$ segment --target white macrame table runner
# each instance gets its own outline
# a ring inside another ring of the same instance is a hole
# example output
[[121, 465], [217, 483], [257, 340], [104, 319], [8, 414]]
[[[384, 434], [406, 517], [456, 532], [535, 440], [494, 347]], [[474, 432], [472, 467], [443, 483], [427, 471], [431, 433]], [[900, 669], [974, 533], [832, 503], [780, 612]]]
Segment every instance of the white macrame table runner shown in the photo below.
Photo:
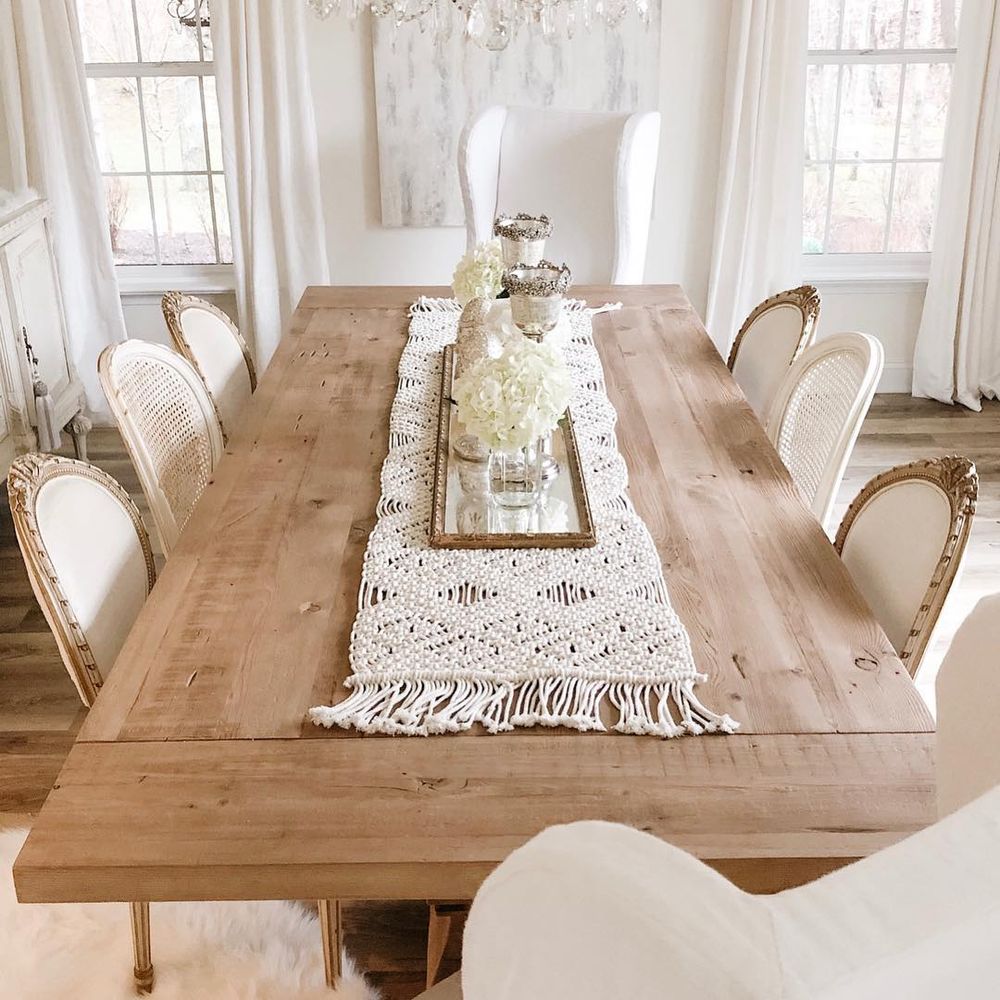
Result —
[[699, 679], [686, 630], [672, 609], [654, 541], [627, 496], [627, 470], [615, 440], [616, 414], [606, 394], [601, 363], [593, 342], [591, 312], [577, 301], [568, 307], [569, 334], [563, 350], [575, 380], [574, 423], [597, 536], [597, 545], [587, 549], [434, 550], [428, 544], [443, 347], [455, 341], [460, 311], [454, 300], [421, 300], [412, 307], [408, 341], [401, 356], [397, 393], [391, 410], [389, 451], [382, 468], [378, 520], [368, 541], [350, 650], [349, 697], [336, 705], [311, 708], [310, 717], [316, 724], [389, 734], [425, 735], [466, 730], [478, 722], [491, 733], [538, 725], [602, 731], [601, 707], [614, 708], [617, 732], [663, 736], [736, 730], [738, 723], [703, 706], [693, 691]]

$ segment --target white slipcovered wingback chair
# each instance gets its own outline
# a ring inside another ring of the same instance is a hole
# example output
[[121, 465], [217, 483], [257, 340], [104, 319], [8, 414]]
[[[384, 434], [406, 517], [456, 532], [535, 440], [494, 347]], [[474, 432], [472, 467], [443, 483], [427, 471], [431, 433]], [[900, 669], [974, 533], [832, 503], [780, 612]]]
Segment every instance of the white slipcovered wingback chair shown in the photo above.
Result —
[[466, 126], [460, 141], [459, 162], [469, 248], [491, 237], [495, 214], [501, 212], [545, 212], [554, 222], [553, 236], [546, 243], [546, 258], [570, 263], [575, 284], [640, 283], [643, 278], [659, 144], [660, 116], [658, 112], [628, 114], [575, 112], [491, 106]]
[[900, 465], [876, 476], [864, 486], [843, 517], [834, 542], [836, 548], [910, 674], [915, 677], [950, 588], [958, 574], [971, 530], [978, 494], [978, 479], [974, 463], [959, 456], [947, 456]]
[[64, 663], [85, 705], [92, 705], [154, 583], [156, 574], [149, 540], [138, 513], [125, 491], [108, 475], [87, 463], [50, 455], [29, 454], [16, 459], [8, 473], [8, 490], [15, 529], [32, 589], [52, 631]]
[[242, 412], [256, 388], [257, 380], [256, 370], [246, 342], [229, 316], [216, 306], [200, 298], [173, 291], [163, 295], [161, 306], [165, 321], [175, 347], [194, 367], [201, 377], [218, 413], [225, 442], [237, 426]]
[[941, 665], [936, 679], [938, 800], [940, 813], [945, 816], [981, 795], [1000, 782], [1000, 628], [1000, 592], [981, 599], [958, 630]]
[[776, 392], [766, 426], [768, 435], [803, 497], [821, 524], [826, 525], [847, 463], [876, 388], [883, 367], [884, 353], [879, 340], [862, 333], [841, 333], [823, 340], [806, 350], [789, 369]]
[[820, 312], [820, 298], [816, 287], [806, 285], [777, 293], [757, 305], [744, 322], [733, 343], [727, 364], [751, 406], [762, 421], [766, 419], [776, 391], [790, 366], [813, 341]]
[[770, 896], [749, 896], [688, 854], [649, 835], [615, 824], [588, 822], [550, 828], [508, 857], [483, 883], [472, 906], [464, 936], [462, 971], [421, 996], [421, 1000], [516, 1000], [528, 996], [557, 1000], [662, 1000], [933, 1000], [991, 995], [1000, 969], [1000, 725], [1000, 596], [983, 598], [958, 632], [938, 675], [938, 780], [941, 821], [891, 847], [811, 883]]
[[217, 411], [197, 371], [183, 356], [161, 345], [132, 340], [104, 349], [98, 363], [101, 383], [148, 502], [165, 556], [169, 554], [223, 454], [223, 440]]

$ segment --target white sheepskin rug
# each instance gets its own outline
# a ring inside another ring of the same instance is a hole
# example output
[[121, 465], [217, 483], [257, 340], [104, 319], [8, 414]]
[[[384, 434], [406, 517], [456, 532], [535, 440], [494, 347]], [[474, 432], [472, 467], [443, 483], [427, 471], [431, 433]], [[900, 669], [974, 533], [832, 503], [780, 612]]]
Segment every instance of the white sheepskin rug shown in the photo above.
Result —
[[[345, 977], [336, 991], [325, 989], [318, 918], [292, 903], [280, 902], [151, 903], [150, 912], [152, 955], [156, 978], [152, 1000], [376, 1000], [377, 995], [345, 960]], [[27, 835], [25, 830], [0, 832], [0, 999], [5, 1000], [135, 1000], [129, 910], [126, 904], [18, 904], [14, 891], [10, 868]]]

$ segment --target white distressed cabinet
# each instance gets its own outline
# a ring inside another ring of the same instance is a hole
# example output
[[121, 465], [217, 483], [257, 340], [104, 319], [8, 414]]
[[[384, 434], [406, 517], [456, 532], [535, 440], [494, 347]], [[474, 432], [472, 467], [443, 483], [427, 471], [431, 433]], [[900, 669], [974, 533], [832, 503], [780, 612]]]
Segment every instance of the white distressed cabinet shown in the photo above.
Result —
[[[36, 199], [0, 219], [0, 479], [4, 478], [14, 456], [38, 448], [34, 384], [37, 378], [48, 386], [58, 427], [67, 428], [72, 435], [78, 457], [86, 458], [86, 434], [91, 424], [85, 415], [83, 389], [69, 355], [66, 325], [52, 249], [48, 202]], [[37, 368], [29, 360], [29, 352], [37, 361]]]

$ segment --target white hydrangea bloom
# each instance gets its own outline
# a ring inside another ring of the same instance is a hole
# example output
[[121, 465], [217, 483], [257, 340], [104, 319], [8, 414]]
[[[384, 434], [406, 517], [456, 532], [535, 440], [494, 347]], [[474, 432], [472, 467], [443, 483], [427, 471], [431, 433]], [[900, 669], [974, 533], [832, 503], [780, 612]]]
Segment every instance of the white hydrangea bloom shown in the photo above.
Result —
[[483, 358], [454, 382], [452, 395], [457, 407], [457, 416], [469, 432], [477, 436], [492, 450], [510, 451], [525, 447], [554, 430], [569, 404], [572, 393], [571, 375], [560, 351], [546, 342], [538, 343], [521, 337], [511, 341], [500, 358]]
[[497, 238], [479, 244], [459, 261], [454, 272], [452, 286], [455, 297], [463, 307], [475, 297], [494, 299], [502, 287], [501, 280], [505, 267], [502, 254], [501, 241]]

